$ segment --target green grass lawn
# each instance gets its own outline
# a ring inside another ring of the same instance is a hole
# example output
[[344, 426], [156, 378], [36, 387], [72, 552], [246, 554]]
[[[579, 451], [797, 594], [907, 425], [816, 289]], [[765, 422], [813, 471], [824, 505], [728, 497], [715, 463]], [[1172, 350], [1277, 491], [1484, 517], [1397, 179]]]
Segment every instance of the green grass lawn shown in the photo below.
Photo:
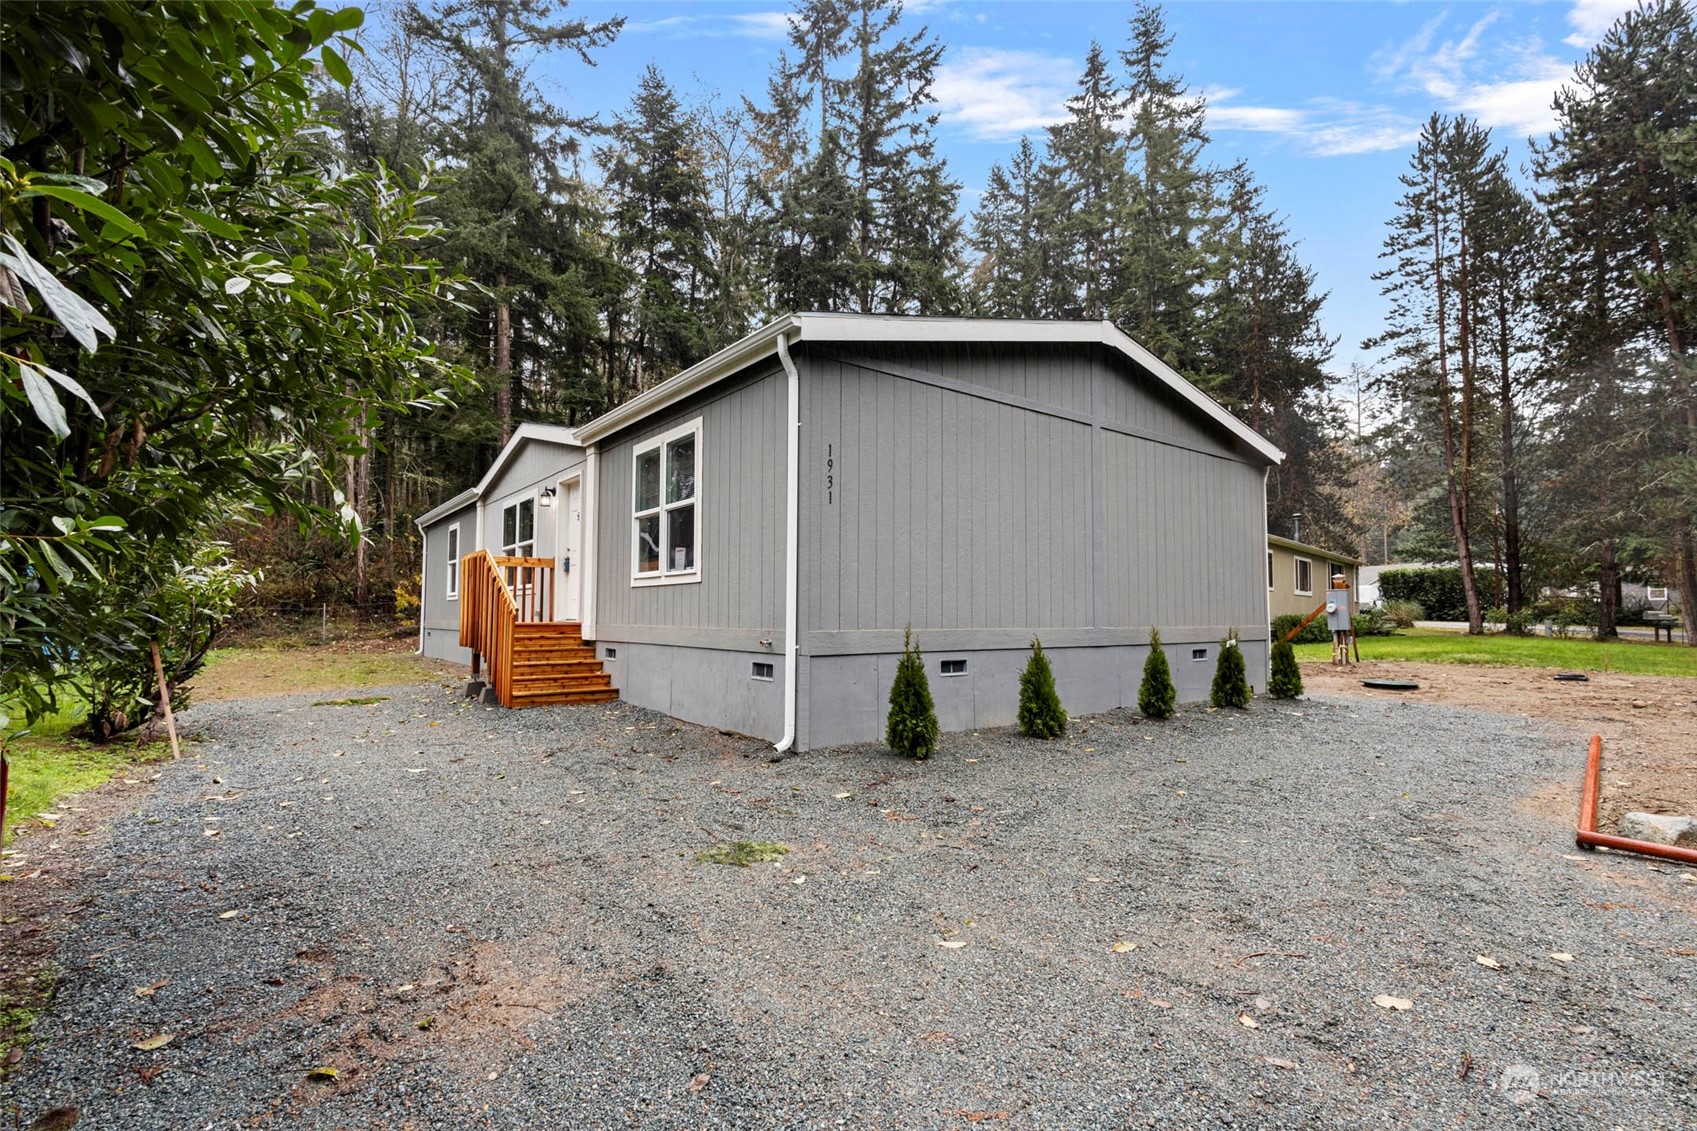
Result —
[[[1588, 638], [1519, 637], [1502, 634], [1475, 635], [1435, 629], [1410, 629], [1388, 637], [1358, 637], [1362, 661], [1430, 662], [1697, 677], [1697, 648], [1640, 641], [1612, 641], [1604, 643]], [[1305, 662], [1330, 661], [1330, 644], [1302, 644], [1294, 646], [1298, 659]]]

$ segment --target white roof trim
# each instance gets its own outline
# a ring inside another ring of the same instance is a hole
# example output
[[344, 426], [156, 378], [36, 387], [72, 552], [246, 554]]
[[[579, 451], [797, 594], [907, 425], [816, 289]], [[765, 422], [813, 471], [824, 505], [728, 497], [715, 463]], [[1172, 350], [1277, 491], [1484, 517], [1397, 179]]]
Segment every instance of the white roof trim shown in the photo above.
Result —
[[492, 463], [489, 469], [474, 489], [480, 497], [514, 456], [524, 442], [532, 440], [576, 447], [582, 446], [575, 431], [568, 427], [525, 422], [521, 424]]
[[1108, 321], [1053, 321], [808, 313], [786, 315], [577, 429], [577, 443], [589, 444], [627, 427], [768, 356], [776, 355], [778, 336], [788, 335], [790, 342], [973, 342], [1101, 344], [1122, 353], [1272, 464], [1283, 462], [1284, 453]]
[[1362, 560], [1344, 552], [1324, 548], [1275, 535], [1267, 534], [1268, 544], [1296, 552], [1302, 552], [1342, 562], [1359, 567], [1365, 564]]
[[475, 502], [480, 495], [476, 487], [465, 490], [419, 516], [415, 520], [415, 524], [421, 529]]

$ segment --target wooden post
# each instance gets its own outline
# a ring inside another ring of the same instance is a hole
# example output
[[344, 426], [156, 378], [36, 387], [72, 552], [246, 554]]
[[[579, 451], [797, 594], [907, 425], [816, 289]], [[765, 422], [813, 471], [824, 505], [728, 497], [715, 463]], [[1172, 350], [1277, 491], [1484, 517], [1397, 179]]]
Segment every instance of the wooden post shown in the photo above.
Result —
[[164, 674], [160, 650], [157, 641], [150, 641], [151, 651], [158, 689], [173, 753], [173, 760], [180, 760], [180, 750], [178, 737], [175, 727], [169, 689]]

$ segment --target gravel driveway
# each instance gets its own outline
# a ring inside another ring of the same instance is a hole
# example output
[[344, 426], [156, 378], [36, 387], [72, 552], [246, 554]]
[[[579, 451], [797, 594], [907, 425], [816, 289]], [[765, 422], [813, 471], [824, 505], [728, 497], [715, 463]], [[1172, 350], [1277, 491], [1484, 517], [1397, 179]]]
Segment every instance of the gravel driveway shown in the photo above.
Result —
[[[1523, 720], [1379, 700], [1315, 700], [1147, 723], [1120, 712], [1077, 721], [1066, 741], [1043, 744], [1004, 730], [945, 737], [937, 759], [918, 765], [865, 746], [768, 761], [769, 749], [621, 704], [511, 712], [469, 705], [441, 687], [406, 687], [376, 705], [314, 706], [312, 696], [201, 705], [184, 722], [203, 739], [100, 849], [79, 910], [65, 929], [57, 1006], [0, 1098], [0, 1123], [75, 1104], [86, 1128], [1001, 1128], [1483, 1126], [1686, 1128], [1697, 1126], [1697, 873], [1644, 860], [1576, 854], [1568, 825], [1522, 803], [1534, 789], [1579, 782], [1583, 736], [1553, 734]], [[792, 845], [783, 861], [744, 868], [695, 863], [700, 849], [744, 838]], [[164, 1033], [173, 1039], [153, 1052], [131, 1046]]]

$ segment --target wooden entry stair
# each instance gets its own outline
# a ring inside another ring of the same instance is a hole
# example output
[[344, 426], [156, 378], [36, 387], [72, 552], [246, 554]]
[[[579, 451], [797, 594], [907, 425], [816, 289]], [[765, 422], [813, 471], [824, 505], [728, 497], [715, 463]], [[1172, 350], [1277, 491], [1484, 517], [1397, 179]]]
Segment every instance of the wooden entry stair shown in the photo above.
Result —
[[581, 623], [552, 620], [553, 558], [501, 557], [480, 549], [461, 560], [460, 645], [472, 649], [472, 676], [478, 678], [481, 660], [486, 667], [488, 684], [503, 707], [516, 707], [613, 701], [619, 698], [591, 643], [582, 640]]

